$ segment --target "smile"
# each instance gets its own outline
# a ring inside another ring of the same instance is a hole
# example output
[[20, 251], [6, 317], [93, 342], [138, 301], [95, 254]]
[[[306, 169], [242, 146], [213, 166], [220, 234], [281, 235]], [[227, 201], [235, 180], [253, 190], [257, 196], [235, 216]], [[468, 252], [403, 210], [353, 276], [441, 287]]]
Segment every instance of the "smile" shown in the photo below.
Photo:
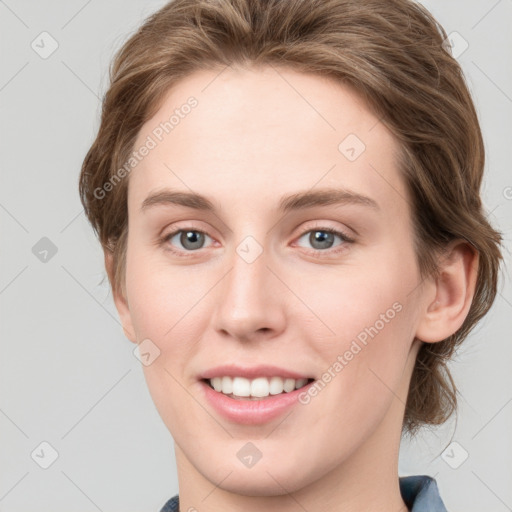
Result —
[[289, 393], [303, 387], [313, 380], [305, 378], [295, 379], [276, 376], [270, 377], [259, 377], [252, 379], [241, 377], [222, 376], [204, 380], [216, 391], [234, 399], [242, 399], [257, 400], [265, 398], [271, 395], [278, 395], [284, 393]]

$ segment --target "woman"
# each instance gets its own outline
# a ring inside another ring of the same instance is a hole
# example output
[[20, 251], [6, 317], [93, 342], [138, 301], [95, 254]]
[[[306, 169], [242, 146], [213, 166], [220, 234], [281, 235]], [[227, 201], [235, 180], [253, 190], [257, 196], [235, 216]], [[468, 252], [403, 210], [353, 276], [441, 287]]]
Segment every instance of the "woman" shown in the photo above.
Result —
[[445, 32], [423, 7], [408, 0], [175, 0], [150, 17], [122, 48], [113, 63], [98, 134], [84, 161], [79, 189], [85, 210], [101, 241], [114, 298], [127, 338], [138, 345], [150, 393], [175, 442], [180, 492], [161, 511], [276, 510], [445, 511], [435, 480], [425, 475], [398, 477], [398, 453], [402, 433], [414, 434], [422, 425], [443, 423], [456, 410], [456, 390], [445, 363], [491, 305], [496, 294], [501, 235], [485, 219], [479, 194], [485, 154], [476, 112], [457, 61], [450, 55]]

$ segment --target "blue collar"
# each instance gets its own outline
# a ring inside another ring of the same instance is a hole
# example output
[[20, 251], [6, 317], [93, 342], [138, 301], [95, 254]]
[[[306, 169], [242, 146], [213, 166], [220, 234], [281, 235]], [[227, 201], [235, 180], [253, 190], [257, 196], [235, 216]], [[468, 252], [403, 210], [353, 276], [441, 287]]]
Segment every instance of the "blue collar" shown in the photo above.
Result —
[[414, 475], [416, 476], [399, 477], [400, 490], [402, 498], [411, 512], [447, 512], [447, 511], [440, 497], [436, 481], [432, 477], [425, 475]]

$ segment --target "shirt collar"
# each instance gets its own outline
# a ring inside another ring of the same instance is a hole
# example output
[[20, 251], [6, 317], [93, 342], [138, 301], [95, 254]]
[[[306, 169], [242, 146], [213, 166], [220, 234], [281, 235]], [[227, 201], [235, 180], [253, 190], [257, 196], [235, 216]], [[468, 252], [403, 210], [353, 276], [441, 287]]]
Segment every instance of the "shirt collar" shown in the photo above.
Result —
[[447, 512], [447, 511], [441, 499], [435, 478], [425, 475], [413, 475], [415, 476], [401, 477], [399, 479], [400, 491], [403, 499], [409, 509], [410, 512]]

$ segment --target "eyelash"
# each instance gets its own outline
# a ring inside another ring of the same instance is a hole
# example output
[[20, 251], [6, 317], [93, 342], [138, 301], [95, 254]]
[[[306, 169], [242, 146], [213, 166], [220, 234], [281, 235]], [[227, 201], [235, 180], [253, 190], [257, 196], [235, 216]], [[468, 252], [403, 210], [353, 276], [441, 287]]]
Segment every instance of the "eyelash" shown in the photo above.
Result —
[[[327, 227], [316, 227], [305, 230], [297, 239], [299, 240], [305, 235], [312, 232], [318, 232], [329, 233], [339, 237], [343, 243], [336, 248], [323, 250], [315, 249], [309, 249], [307, 253], [315, 253], [317, 256], [327, 252], [329, 255], [336, 254], [344, 249], [346, 244], [350, 244], [355, 242], [355, 239], [349, 236], [342, 231]], [[183, 232], [191, 232], [198, 233], [209, 236], [205, 231], [189, 227], [184, 227], [163, 236], [163, 237], [159, 239], [159, 245], [166, 245], [165, 249], [180, 257], [186, 258], [191, 257], [201, 249], [190, 251], [177, 250], [173, 248], [167, 243], [176, 235]], [[321, 257], [326, 257], [322, 255]]]

